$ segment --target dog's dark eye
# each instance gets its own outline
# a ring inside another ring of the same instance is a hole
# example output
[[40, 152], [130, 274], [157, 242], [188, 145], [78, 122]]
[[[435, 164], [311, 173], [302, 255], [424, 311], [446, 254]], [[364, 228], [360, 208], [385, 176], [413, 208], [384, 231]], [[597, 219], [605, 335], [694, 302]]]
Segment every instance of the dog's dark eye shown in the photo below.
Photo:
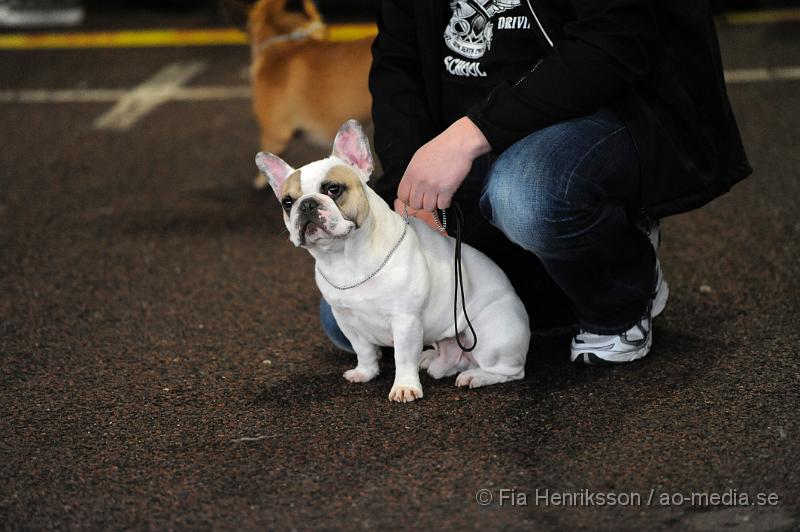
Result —
[[288, 212], [291, 210], [293, 204], [293, 200], [292, 198], [287, 196], [281, 202], [283, 209]]
[[343, 185], [335, 184], [331, 184], [327, 186], [326, 191], [327, 195], [335, 199], [336, 198], [341, 195], [344, 189]]

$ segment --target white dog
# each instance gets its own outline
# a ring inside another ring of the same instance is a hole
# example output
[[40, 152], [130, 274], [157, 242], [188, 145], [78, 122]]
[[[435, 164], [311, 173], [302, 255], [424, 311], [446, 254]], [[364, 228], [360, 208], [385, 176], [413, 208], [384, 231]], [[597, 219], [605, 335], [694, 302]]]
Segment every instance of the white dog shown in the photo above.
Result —
[[[331, 305], [335, 319], [357, 354], [357, 366], [343, 374], [350, 382], [367, 382], [379, 374], [380, 346], [394, 346], [396, 375], [388, 399], [404, 403], [423, 397], [418, 368], [426, 368], [435, 379], [457, 373], [456, 386], [479, 387], [523, 378], [530, 334], [527, 312], [504, 273], [486, 255], [464, 244], [462, 252], [463, 280], [468, 314], [479, 340], [474, 350], [466, 354], [457, 344], [455, 326], [462, 342], [473, 343], [462, 308], [455, 325], [453, 317], [454, 285], [454, 239], [440, 234], [416, 218], [405, 219], [394, 211], [366, 184], [374, 167], [368, 141], [359, 124], [352, 120], [344, 124], [336, 136], [331, 156], [295, 169], [273, 154], [259, 153], [255, 161], [268, 180], [282, 206], [285, 224], [295, 245], [306, 248], [316, 260], [316, 282], [325, 300]], [[434, 345], [436, 349], [421, 353], [424, 345]]]

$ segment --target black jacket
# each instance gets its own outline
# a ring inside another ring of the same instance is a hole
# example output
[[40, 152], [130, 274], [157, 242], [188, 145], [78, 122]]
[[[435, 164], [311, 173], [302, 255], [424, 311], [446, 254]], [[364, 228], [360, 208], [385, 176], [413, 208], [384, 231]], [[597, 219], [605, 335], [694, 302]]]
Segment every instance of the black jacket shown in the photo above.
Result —
[[[605, 105], [615, 110], [631, 132], [637, 148], [642, 172], [642, 206], [646, 214], [657, 218], [689, 210], [705, 204], [751, 173], [726, 91], [715, 27], [708, 2], [700, 0], [526, 0], [540, 25], [532, 25], [547, 51], [542, 61], [520, 80], [502, 83], [467, 113], [485, 135], [496, 154], [534, 131], [569, 118], [588, 114]], [[416, 150], [446, 127], [441, 118], [440, 103], [441, 56], [443, 32], [450, 15], [448, 0], [382, 0], [378, 20], [379, 33], [373, 45], [373, 63], [370, 76], [375, 132], [375, 148], [385, 172], [374, 188], [391, 205], [402, 174]]]

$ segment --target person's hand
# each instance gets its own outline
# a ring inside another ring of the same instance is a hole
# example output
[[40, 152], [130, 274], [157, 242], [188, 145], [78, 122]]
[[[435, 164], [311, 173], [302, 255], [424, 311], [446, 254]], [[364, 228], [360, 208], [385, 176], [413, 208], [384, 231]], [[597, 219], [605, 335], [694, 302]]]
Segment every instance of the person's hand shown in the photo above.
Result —
[[410, 207], [406, 207], [404, 203], [398, 199], [395, 199], [394, 204], [394, 210], [403, 217], [407, 211], [409, 217], [414, 217], [423, 221], [432, 228], [444, 235], [448, 235], [446, 231], [441, 231], [435, 220], [433, 212], [431, 210], [427, 211], [414, 209]]
[[490, 151], [491, 147], [483, 134], [469, 118], [463, 117], [452, 124], [449, 128], [417, 150], [406, 169], [398, 188], [398, 198], [411, 208], [430, 211], [436, 208], [443, 209], [449, 207], [454, 194], [465, 178], [470, 170], [474, 159]]

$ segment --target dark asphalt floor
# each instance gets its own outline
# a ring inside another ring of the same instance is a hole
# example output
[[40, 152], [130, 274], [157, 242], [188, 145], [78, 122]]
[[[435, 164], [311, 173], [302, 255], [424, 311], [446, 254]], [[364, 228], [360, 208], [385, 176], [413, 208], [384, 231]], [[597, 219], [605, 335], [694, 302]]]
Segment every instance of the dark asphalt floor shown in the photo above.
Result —
[[[699, 530], [791, 530], [800, 528], [800, 467], [798, 463], [800, 384], [800, 260], [800, 150], [800, 80], [732, 84], [729, 91], [756, 174], [703, 210], [665, 220], [661, 260], [673, 293], [668, 308], [655, 324], [654, 348], [644, 361], [615, 368], [577, 368], [568, 362], [569, 329], [536, 334], [524, 381], [476, 390], [456, 390], [452, 378], [439, 382], [423, 377], [425, 400], [405, 405], [389, 403], [392, 363], [384, 360], [382, 376], [366, 385], [348, 384], [340, 376], [354, 361], [331, 346], [320, 331], [310, 256], [289, 244], [274, 197], [249, 190], [258, 135], [246, 99], [165, 103], [124, 132], [91, 128], [111, 103], [0, 104], [0, 525], [4, 529], [306, 529], [310, 528]], [[221, 48], [0, 52], [0, 89], [130, 88], [171, 62], [200, 59], [208, 66], [190, 85], [240, 85], [248, 53], [244, 47]], [[721, 41], [728, 69], [800, 65], [798, 24], [721, 28]], [[545, 505], [547, 493], [640, 494], [630, 505]], [[691, 504], [691, 493], [735, 495], [740, 506]], [[322, 153], [298, 140], [287, 157], [298, 164]], [[775, 493], [777, 506], [742, 506], [740, 497]], [[481, 488], [495, 496], [487, 507], [475, 502]]]

